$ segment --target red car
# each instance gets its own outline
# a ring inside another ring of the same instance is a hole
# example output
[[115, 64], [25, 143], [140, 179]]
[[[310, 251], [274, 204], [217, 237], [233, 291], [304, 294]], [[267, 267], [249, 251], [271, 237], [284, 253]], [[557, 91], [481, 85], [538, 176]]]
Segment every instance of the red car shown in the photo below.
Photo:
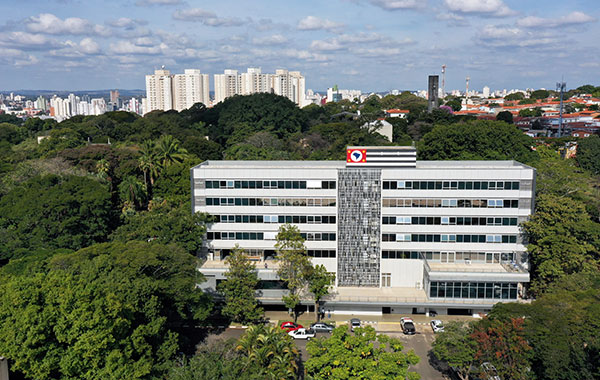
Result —
[[299, 324], [289, 321], [285, 321], [287, 322], [283, 322], [280, 327], [288, 332], [297, 330], [298, 329], [303, 328], [303, 326]]

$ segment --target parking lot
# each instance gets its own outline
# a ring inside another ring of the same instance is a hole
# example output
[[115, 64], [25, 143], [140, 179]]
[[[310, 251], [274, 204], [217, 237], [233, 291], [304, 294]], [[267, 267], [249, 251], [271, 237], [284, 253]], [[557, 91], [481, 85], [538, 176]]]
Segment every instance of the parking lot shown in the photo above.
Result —
[[[385, 324], [385, 322], [380, 322], [372, 325], [380, 332], [399, 339], [404, 343], [406, 351], [413, 349], [421, 360], [416, 366], [411, 367], [411, 370], [420, 374], [423, 380], [442, 380], [446, 378], [429, 363], [428, 353], [435, 338], [435, 335], [429, 325], [425, 322], [417, 322], [416, 327], [417, 333], [414, 335], [404, 335], [400, 330], [399, 323], [393, 323]], [[242, 328], [228, 328], [221, 332], [207, 336], [207, 341], [212, 342], [221, 339], [228, 339], [232, 338], [237, 339], [246, 331]], [[306, 351], [307, 340], [296, 340], [295, 342], [301, 354], [304, 361], [308, 359], [308, 354]], [[324, 333], [319, 333], [316, 337], [327, 336], [330, 334]], [[338, 323], [339, 326], [344, 323]]]

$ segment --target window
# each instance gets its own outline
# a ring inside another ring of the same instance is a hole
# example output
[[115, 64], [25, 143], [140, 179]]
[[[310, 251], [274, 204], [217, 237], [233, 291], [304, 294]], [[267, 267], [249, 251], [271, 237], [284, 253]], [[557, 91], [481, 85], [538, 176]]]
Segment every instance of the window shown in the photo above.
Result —
[[382, 273], [382, 287], [391, 287], [391, 273]]

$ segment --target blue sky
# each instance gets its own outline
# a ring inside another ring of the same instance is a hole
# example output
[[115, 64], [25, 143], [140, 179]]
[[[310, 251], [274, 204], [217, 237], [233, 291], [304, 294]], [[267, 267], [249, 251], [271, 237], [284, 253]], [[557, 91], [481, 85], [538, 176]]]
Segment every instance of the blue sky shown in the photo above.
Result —
[[306, 78], [307, 89], [323, 90], [337, 83], [340, 88], [380, 91], [395, 89], [425, 89], [428, 74], [440, 74], [442, 63], [447, 65], [446, 89], [464, 89], [466, 75], [471, 77], [471, 89], [480, 89], [486, 85], [493, 89], [532, 88], [553, 88], [563, 75], [569, 89], [588, 83], [600, 85], [600, 49], [597, 42], [600, 35], [600, 3], [596, 0], [322, 0], [287, 1], [279, 0], [196, 1], [191, 0], [31, 0], [27, 2], [0, 2], [0, 90], [27, 89], [77, 90], [117, 88], [144, 89], [144, 75], [163, 65], [173, 72], [181, 72], [186, 68], [195, 68], [211, 75], [217, 73], [229, 68], [245, 71], [247, 67], [261, 67], [265, 73], [280, 68], [302, 71]]

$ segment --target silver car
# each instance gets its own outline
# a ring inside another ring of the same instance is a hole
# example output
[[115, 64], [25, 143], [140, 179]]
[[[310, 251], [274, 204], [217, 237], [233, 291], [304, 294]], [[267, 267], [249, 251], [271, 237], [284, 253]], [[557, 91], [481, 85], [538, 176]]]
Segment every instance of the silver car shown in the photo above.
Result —
[[358, 318], [354, 318], [350, 320], [350, 326], [352, 332], [353, 330], [354, 332], [355, 328], [360, 328], [361, 326], [361, 322]]
[[430, 323], [433, 331], [434, 333], [443, 332], [444, 330], [444, 326], [442, 321], [440, 320], [432, 320]]

